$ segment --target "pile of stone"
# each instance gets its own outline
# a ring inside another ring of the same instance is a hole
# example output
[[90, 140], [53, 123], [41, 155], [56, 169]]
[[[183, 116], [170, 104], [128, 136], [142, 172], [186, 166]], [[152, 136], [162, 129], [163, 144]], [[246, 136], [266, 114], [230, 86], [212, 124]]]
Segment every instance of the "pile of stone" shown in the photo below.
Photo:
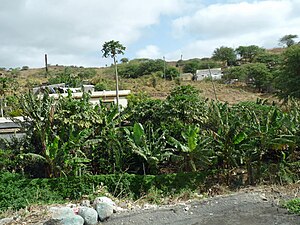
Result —
[[97, 197], [91, 205], [90, 200], [83, 200], [79, 206], [73, 205], [65, 207], [51, 207], [50, 210], [51, 218], [42, 224], [46, 225], [94, 225], [98, 224], [98, 220], [102, 222], [106, 220], [115, 212], [116, 212], [117, 208], [116, 204], [110, 198], [106, 197]]

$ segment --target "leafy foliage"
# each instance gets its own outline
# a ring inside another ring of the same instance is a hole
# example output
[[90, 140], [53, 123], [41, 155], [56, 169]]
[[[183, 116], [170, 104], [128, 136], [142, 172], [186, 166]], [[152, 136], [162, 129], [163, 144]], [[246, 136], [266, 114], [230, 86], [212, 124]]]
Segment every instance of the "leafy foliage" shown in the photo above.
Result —
[[297, 36], [299, 35], [287, 34], [289, 35], [285, 35], [279, 39], [279, 43], [282, 45], [286, 45], [284, 46], [289, 47], [295, 44], [295, 43], [294, 39], [299, 37]]
[[136, 154], [141, 157], [147, 163], [145, 172], [148, 171], [151, 173], [157, 173], [158, 168], [158, 164], [163, 162], [167, 160], [172, 154], [172, 152], [166, 148], [166, 137], [165, 131], [155, 130], [151, 126], [147, 127], [147, 131], [145, 131], [143, 126], [139, 123], [135, 123], [133, 127], [132, 131], [125, 129], [127, 137], [128, 142], [134, 154]]
[[236, 52], [239, 56], [243, 62], [253, 62], [254, 58], [258, 55], [264, 52], [266, 50], [255, 45], [249, 45], [251, 46], [240, 46], [235, 50]]
[[[22, 124], [27, 136], [20, 144], [8, 149], [16, 151], [2, 156], [12, 158], [12, 163], [3, 160], [2, 168], [9, 170], [15, 170], [34, 177], [45, 177], [79, 176], [86, 174], [101, 174], [116, 173], [126, 171], [138, 174], [148, 173], [155, 174], [175, 172], [206, 171], [211, 171], [214, 178], [229, 185], [236, 180], [241, 184], [253, 184], [261, 182], [277, 182], [282, 183], [296, 181], [299, 177], [299, 161], [300, 107], [296, 101], [291, 101], [287, 108], [281, 108], [259, 100], [255, 103], [247, 102], [234, 105], [212, 101], [204, 100], [196, 89], [190, 86], [177, 86], [165, 100], [154, 100], [143, 94], [130, 96], [128, 107], [120, 113], [115, 105], [106, 106], [101, 102], [96, 106], [89, 104], [89, 97], [86, 93], [81, 100], [76, 100], [70, 96], [53, 101], [46, 93], [42, 98], [29, 95], [22, 96], [19, 100], [26, 123]], [[245, 171], [245, 178], [237, 178], [238, 171]], [[40, 170], [40, 174], [33, 173]]]
[[235, 67], [229, 68], [225, 70], [223, 79], [229, 80], [233, 79], [237, 79], [242, 82], [246, 82], [249, 86], [253, 86], [254, 87], [259, 91], [267, 91], [272, 90], [272, 83], [273, 77], [270, 71], [265, 64], [261, 63], [250, 63], [248, 64], [244, 64], [238, 67]]
[[183, 72], [185, 73], [189, 73], [196, 74], [196, 71], [201, 69], [205, 69], [212, 68], [221, 67], [221, 64], [213, 60], [205, 60], [194, 59], [184, 62], [180, 62], [180, 65], [183, 66]]
[[85, 80], [93, 77], [96, 75], [96, 71], [93, 69], [87, 69], [77, 68], [67, 67], [61, 72], [53, 73], [53, 72], [48, 75], [48, 83], [51, 84], [65, 83], [68, 87], [74, 88], [77, 87], [81, 87], [83, 80]]
[[288, 211], [296, 214], [300, 214], [300, 200], [299, 198], [295, 198], [295, 199], [290, 200], [285, 203], [284, 206], [284, 207], [288, 209]]
[[275, 81], [275, 86], [278, 90], [278, 91], [277, 95], [281, 98], [287, 100], [289, 96], [294, 97], [299, 99], [300, 97], [300, 89], [298, 88], [300, 84], [300, 45], [295, 45], [290, 47], [283, 53], [283, 55], [284, 59], [280, 70], [277, 74]]
[[162, 175], [144, 175], [126, 174], [128, 173], [89, 176], [75, 177], [67, 177], [47, 179], [29, 179], [19, 174], [11, 173], [0, 173], [0, 198], [5, 200], [0, 202], [0, 212], [9, 208], [13, 210], [23, 208], [31, 204], [51, 203], [55, 202], [60, 203], [71, 200], [80, 200], [84, 194], [95, 197], [100, 193], [96, 191], [103, 190], [103, 195], [108, 192], [117, 197], [130, 197], [134, 199], [138, 199], [151, 192], [155, 188], [160, 192], [170, 196], [179, 193], [183, 190], [189, 190], [193, 191], [198, 189], [200, 184], [201, 186], [207, 176], [207, 173], [204, 172], [200, 173], [182, 173]]
[[233, 48], [221, 46], [220, 48], [216, 48], [213, 53], [213, 57], [212, 58], [216, 60], [223, 61], [226, 63], [226, 66], [230, 66], [235, 64], [236, 60], [236, 56], [235, 52]]

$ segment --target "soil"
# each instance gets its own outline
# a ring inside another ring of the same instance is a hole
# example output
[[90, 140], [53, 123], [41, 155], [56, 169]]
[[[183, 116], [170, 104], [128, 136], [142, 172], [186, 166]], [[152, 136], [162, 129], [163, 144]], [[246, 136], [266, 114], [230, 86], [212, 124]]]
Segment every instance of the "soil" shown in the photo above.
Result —
[[[98, 224], [106, 225], [137, 224], [141, 225], [145, 224], [158, 225], [164, 224], [181, 225], [272, 225], [300, 225], [300, 215], [292, 214], [282, 207], [282, 203], [290, 198], [300, 197], [300, 184], [290, 187], [274, 186], [249, 188], [233, 193], [205, 198], [198, 200], [189, 200], [180, 202], [176, 202], [163, 206], [144, 204], [143, 206], [139, 205], [133, 205], [129, 208], [124, 207], [125, 209], [114, 214], [106, 221]], [[42, 225], [49, 217], [47, 211], [49, 206], [38, 206], [27, 209], [26, 213], [19, 211], [17, 217], [14, 213], [15, 219], [10, 224], [35, 224]]]

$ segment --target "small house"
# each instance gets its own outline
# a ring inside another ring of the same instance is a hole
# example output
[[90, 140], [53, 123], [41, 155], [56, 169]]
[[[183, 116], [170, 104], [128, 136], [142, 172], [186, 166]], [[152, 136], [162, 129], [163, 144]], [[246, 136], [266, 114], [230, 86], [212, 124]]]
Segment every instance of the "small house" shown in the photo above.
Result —
[[197, 69], [196, 74], [195, 76], [197, 81], [200, 81], [206, 78], [210, 78], [210, 76], [213, 80], [217, 80], [221, 79], [223, 74], [222, 73], [222, 69], [220, 68], [215, 68], [211, 69], [206, 69], [198, 70]]

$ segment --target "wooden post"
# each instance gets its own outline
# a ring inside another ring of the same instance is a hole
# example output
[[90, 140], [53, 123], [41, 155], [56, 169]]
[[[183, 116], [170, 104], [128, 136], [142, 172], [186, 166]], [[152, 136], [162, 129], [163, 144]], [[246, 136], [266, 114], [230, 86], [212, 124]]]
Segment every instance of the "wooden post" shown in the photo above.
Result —
[[214, 94], [216, 101], [217, 99], [217, 97], [215, 85], [213, 79], [211, 72], [211, 70], [209, 65], [208, 63], [208, 67], [211, 80], [213, 87]]
[[164, 78], [167, 79], [166, 76], [166, 65], [165, 56], [163, 56], [164, 64]]
[[0, 111], [1, 117], [4, 117], [3, 106], [3, 102], [4, 98], [0, 98]]
[[47, 54], [45, 54], [45, 63], [46, 77], [48, 74], [48, 65], [47, 58]]
[[119, 98], [119, 88], [118, 79], [118, 75], [117, 64], [116, 59], [117, 58], [113, 57], [114, 61], [115, 71], [116, 87], [116, 101], [119, 113], [120, 113]]

